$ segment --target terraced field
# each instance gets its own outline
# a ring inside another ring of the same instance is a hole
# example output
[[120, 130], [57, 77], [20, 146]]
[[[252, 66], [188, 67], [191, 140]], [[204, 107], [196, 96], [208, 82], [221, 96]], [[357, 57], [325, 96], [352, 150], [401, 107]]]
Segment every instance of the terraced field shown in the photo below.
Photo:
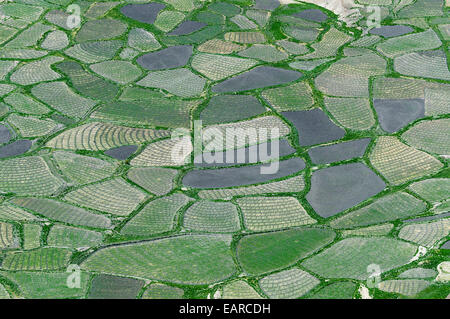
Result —
[[[0, 1], [0, 298], [203, 298], [280, 298], [299, 299], [402, 298], [445, 298], [450, 295], [450, 284], [441, 273], [442, 263], [450, 261], [450, 70], [450, 5], [448, 0], [353, 0], [358, 9], [352, 16], [340, 1], [310, 0], [122, 0], [110, 1], [78, 0]], [[374, 25], [367, 6], [380, 7], [379, 25]]]

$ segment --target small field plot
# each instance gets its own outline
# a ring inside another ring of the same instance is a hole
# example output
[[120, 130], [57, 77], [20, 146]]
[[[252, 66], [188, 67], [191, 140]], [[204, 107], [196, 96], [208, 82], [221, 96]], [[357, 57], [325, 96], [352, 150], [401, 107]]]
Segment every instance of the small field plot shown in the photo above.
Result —
[[7, 126], [0, 124], [0, 142], [1, 144], [6, 143], [8, 143], [13, 136], [11, 131]]
[[257, 26], [253, 21], [249, 20], [246, 16], [241, 15], [237, 15], [233, 17], [230, 20], [234, 23], [240, 28], [244, 30], [249, 29], [256, 29], [257, 27]]
[[85, 184], [97, 181], [108, 177], [112, 175], [116, 169], [117, 165], [104, 160], [88, 156], [80, 155], [74, 153], [63, 151], [57, 151], [53, 153], [53, 157], [63, 174], [76, 184]]
[[229, 32], [224, 35], [224, 39], [227, 41], [235, 42], [239, 43], [248, 44], [262, 43], [266, 42], [265, 35], [259, 32]]
[[134, 217], [122, 228], [121, 233], [125, 235], [138, 236], [144, 236], [171, 231], [174, 226], [176, 214], [181, 208], [188, 204], [190, 198], [182, 194], [173, 194], [166, 197], [156, 199], [150, 202]]
[[159, 13], [154, 24], [157, 28], [165, 32], [166, 32], [170, 31], [182, 21], [184, 20], [185, 16], [183, 13], [175, 11], [170, 11], [166, 10], [168, 11], [163, 11]]
[[142, 297], [142, 299], [182, 299], [184, 294], [184, 292], [182, 289], [175, 287], [157, 283], [150, 285], [145, 291]]
[[190, 150], [192, 145], [190, 138], [183, 137], [179, 138], [164, 139], [150, 144], [138, 155], [129, 162], [133, 166], [143, 166], [147, 167], [154, 166], [156, 167], [163, 166], [175, 167], [183, 165], [190, 161], [190, 154], [186, 152], [183, 153], [183, 150]]
[[[416, 17], [439, 16], [443, 14], [442, 6], [443, 2], [439, 0], [418, 0], [412, 5], [403, 7], [398, 13], [399, 17], [411, 18]], [[444, 6], [448, 7], [448, 3]]]
[[305, 185], [303, 176], [295, 176], [290, 178], [286, 178], [280, 181], [271, 182], [263, 184], [243, 187], [227, 188], [220, 189], [202, 190], [199, 193], [200, 198], [209, 199], [221, 199], [230, 198], [234, 196], [251, 195], [261, 194], [284, 193], [292, 193], [301, 192], [304, 188]]
[[54, 29], [51, 26], [38, 22], [26, 28], [19, 34], [13, 39], [7, 43], [4, 47], [7, 48], [19, 48], [26, 47], [37, 46], [38, 42], [43, 39], [44, 34]]
[[288, 176], [303, 170], [306, 166], [304, 161], [300, 158], [291, 158], [291, 159], [280, 161], [277, 172], [272, 174], [261, 174], [261, 167], [267, 167], [268, 164], [237, 167], [233, 168], [211, 169], [198, 169], [188, 172], [183, 179], [183, 184], [192, 188], [225, 188], [239, 186], [262, 183], [272, 180]]
[[6, 202], [0, 205], [0, 218], [1, 220], [12, 221], [22, 222], [29, 221], [38, 221], [41, 219], [24, 210], [18, 207], [12, 205]]
[[443, 119], [420, 122], [403, 133], [402, 137], [409, 145], [425, 151], [442, 155], [446, 155], [450, 154], [450, 120], [448, 117], [447, 119]]
[[320, 216], [327, 218], [352, 207], [377, 194], [385, 188], [385, 183], [371, 170], [365, 165], [361, 163], [352, 163], [321, 169], [313, 172], [311, 179], [311, 189], [306, 197], [309, 203]]
[[0, 222], [0, 249], [14, 248], [18, 248], [17, 247], [19, 243], [18, 238], [15, 236], [14, 231], [15, 227], [12, 225], [13, 224]]
[[50, 81], [58, 79], [62, 77], [60, 74], [56, 72], [51, 69], [51, 65], [63, 61], [63, 57], [50, 56], [52, 57], [46, 57], [41, 60], [29, 62], [16, 69], [15, 73], [12, 73], [10, 77], [10, 81], [22, 85], [29, 85], [44, 81]]
[[111, 157], [120, 161], [122, 161], [126, 160], [136, 152], [138, 148], [138, 146], [134, 145], [126, 145], [114, 148], [105, 151], [105, 155]]
[[438, 172], [443, 166], [443, 164], [435, 158], [424, 152], [417, 150], [402, 143], [397, 138], [393, 137], [384, 136], [378, 138], [375, 145], [369, 157], [371, 163], [392, 185], [397, 185], [431, 174]]
[[[435, 94], [441, 95], [441, 92], [446, 92], [450, 89], [450, 85], [442, 83], [432, 82], [419, 79], [401, 77], [397, 78], [383, 77], [378, 77], [374, 79], [373, 88], [373, 99], [424, 99], [427, 91], [430, 90]], [[436, 98], [440, 97], [433, 97]]]
[[[160, 3], [147, 3], [143, 4], [129, 4], [121, 8], [120, 11], [123, 15], [131, 19], [147, 24], [153, 24], [159, 12], [164, 9], [167, 5]], [[175, 9], [180, 9], [179, 7]]]
[[108, 275], [101, 274], [94, 277], [91, 284], [90, 290], [88, 296], [89, 299], [135, 299], [140, 291], [144, 285], [144, 281], [131, 278], [120, 277]]
[[0, 84], [0, 97], [5, 95], [14, 90], [15, 86], [16, 85], [4, 84]]
[[332, 58], [323, 58], [325, 59], [309, 60], [305, 60], [297, 59], [290, 63], [289, 64], [290, 67], [297, 70], [302, 70], [311, 71], [315, 69], [323, 64], [332, 60]]
[[310, 59], [323, 58], [332, 56], [336, 55], [339, 48], [345, 44], [353, 39], [353, 38], [345, 33], [338, 30], [333, 27], [325, 33], [322, 37], [320, 41], [311, 45], [314, 50], [312, 53], [302, 56], [302, 59]]
[[63, 185], [63, 181], [52, 174], [47, 164], [41, 157], [33, 156], [11, 159], [2, 161], [0, 167], [0, 190], [4, 192], [10, 192], [22, 195], [42, 195], [40, 196], [51, 195], [57, 193]]
[[91, 117], [97, 119], [105, 121], [111, 121], [128, 125], [147, 125], [172, 128], [185, 127], [190, 127], [190, 111], [194, 108], [202, 101], [200, 100], [182, 101], [182, 100], [162, 98], [149, 95], [156, 92], [147, 92], [143, 89], [142, 95], [138, 94], [137, 91], [133, 92], [124, 90], [121, 96], [122, 101], [109, 103], [99, 108], [93, 113]]
[[99, 246], [102, 242], [103, 238], [102, 234], [98, 232], [81, 229], [72, 227], [56, 225], [51, 228], [47, 238], [47, 243], [49, 246], [69, 248], [83, 248]]
[[264, 293], [272, 299], [294, 299], [302, 296], [320, 283], [318, 279], [306, 272], [297, 268], [287, 270], [267, 276], [260, 280], [259, 284]]
[[363, 130], [368, 129], [375, 124], [375, 118], [370, 106], [369, 100], [364, 98], [339, 98], [325, 97], [324, 101], [326, 109], [335, 117], [339, 124], [340, 124], [346, 128], [357, 130]]
[[84, 226], [105, 229], [111, 227], [111, 221], [105, 216], [99, 214], [95, 214], [83, 209], [56, 200], [41, 198], [21, 197], [23, 198], [15, 198], [11, 200], [11, 203], [18, 206], [29, 210], [52, 220], [78, 226]]
[[396, 25], [394, 26], [383, 26], [371, 29], [369, 32], [371, 34], [382, 36], [382, 37], [387, 38], [397, 37], [403, 35], [413, 32], [414, 30], [413, 28], [409, 26], [400, 25]]
[[[247, 70], [257, 64], [257, 61], [250, 59], [236, 58], [238, 57], [223, 56], [204, 53], [206, 54], [197, 54], [193, 59], [191, 63], [192, 67], [197, 71], [201, 73], [210, 79], [214, 81], [221, 80], [230, 76]], [[248, 56], [244, 55], [244, 56], [252, 58], [254, 56]]]
[[287, 83], [297, 80], [303, 75], [301, 72], [265, 66], [260, 66], [228, 79], [212, 87], [212, 91], [217, 93], [234, 92], [239, 92], [244, 91]]
[[422, 198], [428, 201], [433, 202], [439, 202], [448, 199], [448, 195], [450, 192], [450, 180], [443, 178], [435, 178], [433, 179], [429, 179], [413, 183], [409, 187], [410, 190], [417, 194]]
[[177, 46], [171, 46], [167, 48], [152, 53], [148, 53], [139, 57], [136, 62], [145, 69], [153, 71], [157, 70], [168, 69], [176, 68], [185, 66], [192, 55], [193, 51], [193, 47], [190, 45], [179, 45]]
[[390, 39], [382, 43], [377, 46], [378, 51], [390, 58], [404, 54], [419, 51], [429, 50], [434, 49], [440, 47], [442, 43], [435, 32], [431, 29], [423, 32], [402, 36]]
[[432, 116], [444, 114], [448, 113], [449, 108], [450, 104], [450, 89], [440, 88], [426, 88], [424, 93], [425, 99], [425, 115]]
[[316, 147], [309, 150], [308, 152], [313, 162], [319, 164], [323, 164], [337, 162], [363, 156], [370, 142], [370, 138], [361, 139], [324, 146]]
[[311, 108], [314, 103], [311, 87], [305, 82], [300, 82], [283, 87], [269, 89], [263, 90], [262, 97], [267, 100], [272, 107], [278, 112], [293, 111], [299, 111]]
[[24, 224], [23, 227], [23, 247], [25, 250], [29, 250], [37, 248], [41, 246], [42, 226], [38, 224]]
[[378, 284], [378, 289], [387, 292], [400, 294], [413, 297], [411, 296], [417, 295], [421, 291], [428, 287], [431, 283], [425, 280], [411, 279], [406, 279], [404, 280], [391, 280], [383, 281]]
[[1, 269], [15, 271], [45, 271], [65, 269], [68, 265], [71, 254], [70, 250], [62, 248], [57, 248], [47, 247], [45, 248], [40, 248], [33, 250], [22, 252], [7, 252], [1, 266]]
[[71, 29], [70, 28], [67, 24], [67, 20], [70, 14], [65, 12], [61, 10], [50, 10], [45, 16], [45, 20], [52, 24], [53, 24], [67, 30]]
[[35, 86], [31, 90], [33, 95], [40, 100], [51, 106], [64, 115], [74, 118], [79, 119], [83, 117], [98, 103], [93, 100], [85, 98], [76, 93], [64, 82], [51, 82], [47, 83], [42, 83]]
[[332, 221], [330, 225], [335, 228], [352, 228], [364, 226], [402, 219], [423, 213], [426, 209], [426, 204], [422, 201], [404, 192], [399, 192], [387, 195], [378, 199], [366, 206], [351, 212]]
[[128, 172], [127, 177], [133, 182], [137, 184], [152, 193], [159, 196], [167, 194], [175, 186], [174, 182], [176, 175], [177, 177], [178, 172], [177, 170], [164, 168], [154, 167], [149, 167], [147, 168], [131, 168]]
[[317, 228], [300, 228], [289, 230], [244, 236], [239, 242], [237, 248], [237, 257], [239, 262], [246, 273], [253, 275], [258, 275], [287, 267], [291, 265], [331, 243], [335, 239], [335, 234], [332, 230]]
[[384, 224], [366, 227], [355, 229], [348, 230], [344, 230], [342, 233], [343, 237], [356, 236], [367, 236], [365, 237], [374, 236], [384, 236], [390, 233], [390, 231], [394, 228], [393, 224], [386, 223], [388, 224]]
[[385, 73], [387, 64], [385, 60], [379, 56], [373, 53], [369, 53], [358, 56], [350, 57], [346, 57], [336, 62], [318, 76], [315, 79], [316, 88], [320, 90], [323, 94], [339, 97], [369, 97], [369, 76], [381, 75]]
[[134, 28], [129, 32], [128, 43], [129, 46], [140, 51], [154, 51], [162, 47], [161, 46], [158, 41], [155, 37], [153, 33], [147, 31], [141, 28]]
[[316, 109], [304, 111], [282, 112], [282, 115], [290, 121], [294, 126], [296, 128], [299, 135], [299, 143], [303, 146], [307, 146], [315, 144], [319, 144], [340, 139], [345, 135], [345, 131], [333, 123], [325, 113], [320, 109], [316, 108]]
[[24, 49], [6, 49], [6, 48], [0, 52], [0, 58], [5, 58], [23, 60], [31, 59], [35, 59], [46, 56], [48, 52], [44, 50]]
[[124, 85], [134, 81], [142, 75], [142, 71], [137, 67], [131, 63], [127, 61], [106, 61], [91, 65], [91, 70], [92, 70], [99, 75], [114, 82]]
[[239, 56], [255, 59], [261, 60], [267, 62], [278, 62], [284, 60], [288, 58], [288, 54], [284, 52], [279, 50], [275, 47], [270, 45], [255, 44], [250, 47], [238, 53]]
[[93, 20], [89, 21], [82, 25], [81, 29], [77, 33], [75, 40], [78, 42], [83, 42], [93, 40], [104, 40], [114, 38], [119, 36], [126, 32], [127, 28], [126, 24], [118, 20], [110, 19], [102, 19], [98, 20]]
[[246, 282], [242, 280], [238, 280], [240, 281], [234, 281], [224, 286], [222, 290], [222, 299], [262, 299], [262, 297]]
[[29, 151], [32, 146], [32, 141], [28, 140], [17, 140], [13, 142], [4, 146], [0, 147], [0, 158], [4, 158], [13, 157], [24, 154]]
[[4, 81], [9, 72], [17, 66], [18, 62], [19, 61], [0, 61], [0, 80]]
[[119, 4], [120, 3], [114, 2], [98, 2], [90, 5], [86, 12], [86, 16], [91, 19], [98, 18], [105, 15], [108, 12]]
[[23, 117], [16, 114], [11, 114], [6, 120], [19, 130], [21, 136], [26, 137], [34, 137], [47, 135], [53, 131], [57, 128], [57, 123], [49, 119], [45, 119], [43, 120], [31, 117]]
[[[243, 148], [231, 149], [219, 152], [209, 151], [206, 152], [194, 157], [194, 165], [198, 167], [219, 167], [234, 166], [244, 164], [250, 164], [274, 161], [278, 159], [295, 153], [296, 151], [285, 138], [281, 140], [273, 140], [271, 141], [253, 145]], [[215, 158], [220, 159], [217, 161], [210, 161]], [[274, 151], [278, 148], [278, 152]]]
[[405, 75], [445, 80], [450, 81], [450, 71], [448, 70], [447, 59], [446, 55], [444, 51], [437, 50], [435, 51], [414, 52], [395, 58], [394, 63], [394, 69], [398, 72]]
[[[121, 42], [117, 40], [112, 40], [110, 41], [97, 41], [87, 42], [79, 44], [74, 45], [65, 50], [65, 54], [80, 61], [87, 63], [95, 63], [100, 62], [111, 59], [115, 56], [118, 51], [122, 46]], [[66, 63], [74, 63], [72, 62], [64, 62], [56, 66], [58, 68], [61, 64], [63, 65]]]
[[145, 193], [129, 184], [121, 178], [114, 178], [114, 179], [82, 187], [76, 190], [69, 192], [64, 198], [65, 200], [78, 205], [90, 208], [120, 216], [125, 216], [131, 213], [146, 197]]
[[211, 98], [206, 108], [200, 113], [200, 120], [202, 120], [203, 125], [208, 125], [239, 121], [240, 120], [244, 120], [258, 115], [265, 112], [266, 108], [253, 96], [249, 95], [218, 95]]
[[183, 222], [184, 227], [191, 230], [221, 233], [232, 233], [240, 230], [240, 222], [238, 212], [236, 206], [229, 202], [217, 202], [205, 200], [202, 200], [195, 203], [184, 213]]
[[311, 296], [310, 299], [353, 299], [357, 287], [356, 283], [344, 281], [342, 282], [336, 282], [328, 285], [323, 288], [316, 293]]
[[293, 14], [292, 15], [299, 18], [317, 22], [325, 22], [328, 18], [328, 14], [318, 9], [306, 9], [308, 10], [303, 10], [299, 12], [297, 12]]
[[[249, 120], [232, 123], [220, 124], [208, 126], [203, 129], [202, 133], [207, 136], [213, 132], [217, 137], [207, 143], [205, 136], [203, 138], [204, 142], [208, 145], [208, 148], [218, 151], [222, 150], [238, 148], [242, 148], [248, 145], [252, 145], [265, 142], [271, 139], [277, 139], [285, 136], [290, 133], [290, 129], [278, 116], [264, 116]], [[278, 129], [278, 132], [272, 133], [274, 129]]]
[[422, 246], [433, 248], [439, 240], [449, 235], [450, 231], [450, 219], [443, 219], [434, 222], [414, 224], [407, 225], [402, 228], [398, 236], [402, 239], [413, 242]]
[[287, 25], [283, 27], [283, 31], [286, 35], [304, 43], [307, 42], [311, 42], [315, 41], [318, 37], [320, 32], [319, 30], [315, 28], [305, 27], [298, 27], [291, 25]]
[[35, 100], [28, 96], [24, 94], [13, 92], [3, 99], [3, 101], [12, 107], [16, 111], [22, 113], [33, 115], [41, 115], [49, 113], [50, 109], [42, 103]]
[[243, 50], [246, 47], [232, 42], [225, 41], [218, 39], [212, 39], [200, 45], [197, 49], [201, 52], [209, 53], [230, 54], [234, 52]]
[[393, 133], [399, 130], [418, 119], [424, 117], [425, 110], [424, 101], [423, 99], [374, 99], [373, 104], [379, 120], [381, 128], [388, 133]]
[[[411, 258], [416, 254], [417, 247], [413, 245], [400, 241], [388, 238], [347, 238], [335, 244], [331, 247], [303, 262], [302, 265], [313, 272], [327, 278], [350, 278], [362, 280], [367, 279], [370, 274], [367, 270], [367, 267], [372, 264], [376, 264], [380, 266], [382, 272], [384, 272], [408, 263]], [[329, 265], [335, 265], [330, 268]]]
[[438, 273], [435, 269], [422, 268], [418, 267], [420, 268], [415, 268], [409, 269], [401, 273], [398, 277], [401, 278], [415, 279], [428, 278], [435, 278], [438, 274]]
[[1, 271], [0, 275], [4, 276], [19, 286], [20, 295], [26, 298], [37, 299], [51, 299], [58, 298], [56, 299], [71, 298], [83, 298], [87, 291], [89, 283], [89, 274], [85, 272], [81, 272], [80, 281], [80, 289], [73, 289], [67, 286], [68, 273], [66, 271], [60, 272], [30, 272], [26, 271], [14, 272], [7, 272]]
[[243, 214], [245, 226], [248, 229], [254, 231], [264, 231], [280, 229], [311, 224], [317, 222], [309, 216], [298, 200], [293, 197], [247, 197], [245, 198], [239, 198], [237, 202]]
[[233, 275], [236, 270], [232, 258], [229, 246], [231, 237], [223, 235], [187, 235], [134, 244], [123, 245], [105, 248], [98, 251], [92, 255], [81, 264], [83, 269], [111, 274], [130, 276], [159, 280], [183, 284], [207, 284], [223, 280]]
[[151, 72], [141, 80], [137, 82], [137, 85], [147, 87], [163, 89], [174, 95], [186, 98], [197, 96], [201, 94], [205, 85], [206, 81], [205, 79], [193, 73], [188, 68], [182, 68], [180, 69], [168, 70]]
[[168, 136], [170, 132], [163, 130], [159, 130], [135, 128], [114, 125], [105, 123], [93, 122], [67, 130], [56, 136], [46, 144], [48, 147], [73, 150], [93, 150], [91, 151], [105, 150], [124, 145], [130, 145], [143, 143], [156, 139]]

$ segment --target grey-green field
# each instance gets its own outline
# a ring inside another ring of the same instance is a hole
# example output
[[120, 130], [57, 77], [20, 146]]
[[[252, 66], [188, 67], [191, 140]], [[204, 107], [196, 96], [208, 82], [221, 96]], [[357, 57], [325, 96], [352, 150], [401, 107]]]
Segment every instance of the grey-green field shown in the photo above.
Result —
[[[76, 0], [0, 0], [0, 299], [39, 298], [219, 299], [224, 298], [271, 299], [444, 299], [450, 297], [450, 68], [450, 0], [304, 0], [126, 0], [106, 1]], [[224, 136], [230, 131], [237, 132], [230, 145], [213, 137]]]

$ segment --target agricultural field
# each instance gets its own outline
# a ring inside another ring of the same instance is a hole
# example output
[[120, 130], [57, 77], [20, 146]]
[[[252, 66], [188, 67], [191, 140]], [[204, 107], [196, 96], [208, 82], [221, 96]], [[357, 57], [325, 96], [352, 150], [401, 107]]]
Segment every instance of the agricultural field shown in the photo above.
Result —
[[448, 267], [450, 252], [450, 7], [449, 0], [353, 0], [353, 14], [337, 0], [126, 0], [105, 1], [83, 0], [0, 0], [0, 299], [27, 298], [74, 299], [358, 299], [450, 298]]

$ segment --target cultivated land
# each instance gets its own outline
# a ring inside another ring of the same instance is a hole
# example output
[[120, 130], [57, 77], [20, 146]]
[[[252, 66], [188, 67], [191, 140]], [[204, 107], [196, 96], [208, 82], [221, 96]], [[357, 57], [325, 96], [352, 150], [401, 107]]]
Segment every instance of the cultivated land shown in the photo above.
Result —
[[[310, 0], [303, 2], [268, 0], [158, 0], [154, 1], [0, 0], [0, 298], [364, 298], [445, 298], [450, 295], [450, 284], [442, 272], [450, 258], [450, 146], [450, 74], [449, 70], [450, 12], [448, 0], [355, 0], [356, 12], [342, 6], [340, 1]], [[278, 128], [281, 161], [275, 174], [263, 175], [259, 170], [274, 158], [256, 154], [259, 147], [272, 149], [277, 141], [269, 136], [262, 139], [239, 137], [234, 149], [215, 144], [219, 156], [255, 155], [256, 162], [198, 163], [193, 153], [177, 162], [171, 155], [173, 147], [193, 140], [196, 120], [203, 120], [202, 132], [267, 128]], [[381, 26], [372, 25], [377, 18], [368, 6], [378, 6]], [[176, 129], [183, 129], [187, 136], [170, 139]], [[368, 279], [379, 272], [379, 285], [370, 285]], [[68, 277], [79, 279], [75, 288], [68, 287]]]

